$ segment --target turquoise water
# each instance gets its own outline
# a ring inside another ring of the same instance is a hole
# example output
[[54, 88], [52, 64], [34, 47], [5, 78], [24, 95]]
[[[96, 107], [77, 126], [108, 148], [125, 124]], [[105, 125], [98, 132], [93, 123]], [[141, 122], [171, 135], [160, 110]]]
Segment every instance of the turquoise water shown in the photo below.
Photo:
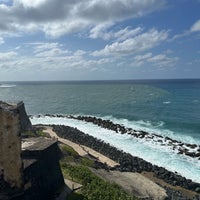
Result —
[[93, 115], [102, 117], [109, 116], [119, 119], [127, 119], [127, 120], [140, 122], [146, 127], [155, 127], [160, 126], [161, 129], [168, 129], [176, 133], [192, 137], [200, 140], [200, 80], [166, 80], [158, 81], [132, 81], [82, 82], [23, 82], [13, 83], [16, 87], [0, 87], [0, 99], [12, 101], [23, 100], [25, 103], [28, 114], [56, 114], [72, 114]]
[[[188, 143], [194, 143], [200, 145], [200, 80], [159, 80], [153, 81], [148, 80], [144, 81], [108, 81], [68, 82], [28, 82], [6, 83], [1, 83], [0, 88], [0, 100], [15, 101], [24, 100], [27, 112], [30, 115], [46, 114], [83, 115], [90, 115], [108, 119], [112, 121], [137, 130], [141, 130], [166, 136]], [[162, 146], [154, 141], [150, 141], [134, 138], [129, 135], [123, 135], [101, 128], [89, 123], [63, 118], [42, 116], [39, 118], [33, 116], [31, 120], [33, 124], [41, 123], [46, 124], [62, 124], [76, 127], [84, 132], [103, 140], [131, 154], [142, 158], [152, 163], [166, 168], [172, 171], [177, 171], [184, 176], [200, 183], [200, 159], [180, 155], [168, 146]]]

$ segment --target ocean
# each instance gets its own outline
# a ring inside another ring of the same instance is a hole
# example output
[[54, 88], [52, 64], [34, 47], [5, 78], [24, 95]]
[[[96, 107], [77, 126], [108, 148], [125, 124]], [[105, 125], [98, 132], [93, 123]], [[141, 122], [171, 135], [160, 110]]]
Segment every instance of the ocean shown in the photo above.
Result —
[[[156, 134], [171, 138], [186, 143], [200, 145], [200, 80], [197, 79], [187, 80], [138, 80], [116, 81], [75, 81], [41, 82], [18, 82], [0, 83], [0, 100], [12, 102], [21, 100], [24, 101], [28, 115], [32, 115], [31, 120], [33, 124], [41, 123], [46, 124], [61, 124], [76, 127], [80, 130], [88, 134], [105, 141], [118, 148], [133, 155], [144, 159], [152, 163], [178, 173], [192, 180], [200, 183], [200, 158], [194, 158], [179, 154], [168, 145], [163, 145], [155, 141], [135, 138], [130, 135], [117, 133], [113, 131], [105, 129], [91, 123], [80, 121], [74, 119], [44, 116], [46, 114], [78, 115], [93, 116], [107, 120], [111, 120], [114, 123], [122, 124], [127, 128], [132, 128], [139, 131], [143, 130], [151, 134]], [[40, 118], [36, 116], [40, 114]]]

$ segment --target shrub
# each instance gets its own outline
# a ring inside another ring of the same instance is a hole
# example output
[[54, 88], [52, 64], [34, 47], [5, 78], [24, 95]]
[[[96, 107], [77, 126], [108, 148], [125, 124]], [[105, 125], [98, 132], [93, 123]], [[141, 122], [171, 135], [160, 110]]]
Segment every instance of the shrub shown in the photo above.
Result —
[[87, 167], [83, 166], [73, 166], [63, 162], [62, 167], [64, 174], [68, 173], [72, 180], [74, 180], [82, 184], [83, 186], [80, 192], [84, 197], [82, 198], [85, 200], [111, 200], [136, 200], [136, 198], [132, 197], [127, 194], [116, 184], [107, 182], [93, 174]]

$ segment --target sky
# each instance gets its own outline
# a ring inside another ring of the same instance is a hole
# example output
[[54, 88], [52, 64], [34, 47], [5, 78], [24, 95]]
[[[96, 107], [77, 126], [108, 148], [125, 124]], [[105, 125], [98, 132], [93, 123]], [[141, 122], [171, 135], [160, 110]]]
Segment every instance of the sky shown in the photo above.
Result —
[[69, 80], [109, 80], [142, 79], [163, 79], [186, 78], [200, 78], [200, 0], [31, 0], [0, 0], [0, 81], [26, 81]]

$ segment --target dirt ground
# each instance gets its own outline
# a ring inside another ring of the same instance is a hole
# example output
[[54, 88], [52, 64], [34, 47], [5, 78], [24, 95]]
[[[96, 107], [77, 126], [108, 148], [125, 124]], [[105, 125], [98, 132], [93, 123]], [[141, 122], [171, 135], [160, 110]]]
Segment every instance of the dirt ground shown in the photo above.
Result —
[[83, 145], [79, 145], [66, 139], [60, 138], [52, 129], [52, 127], [44, 126], [45, 130], [42, 131], [46, 133], [47, 133], [53, 138], [59, 139], [58, 140], [58, 141], [71, 147], [81, 156], [85, 156], [89, 154], [90, 154], [96, 158], [98, 158], [99, 161], [103, 163], [106, 163], [108, 166], [113, 167], [117, 165], [118, 165], [118, 163], [107, 157], [92, 149]]
[[102, 169], [98, 169], [98, 170], [92, 168], [91, 171], [100, 177], [108, 181], [117, 183], [120, 186], [126, 191], [130, 194], [136, 196], [140, 198], [147, 198], [157, 200], [164, 200], [167, 196], [166, 192], [163, 188], [159, 186], [155, 183], [142, 175], [138, 173], [126, 172], [113, 171], [109, 171], [109, 172]]

